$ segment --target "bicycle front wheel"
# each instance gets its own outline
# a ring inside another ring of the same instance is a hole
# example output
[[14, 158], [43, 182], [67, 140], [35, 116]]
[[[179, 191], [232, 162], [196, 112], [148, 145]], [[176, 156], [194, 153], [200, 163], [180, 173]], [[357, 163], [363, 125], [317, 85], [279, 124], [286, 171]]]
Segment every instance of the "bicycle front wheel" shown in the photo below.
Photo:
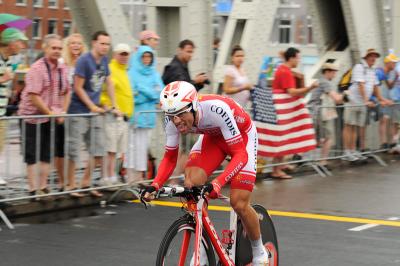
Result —
[[[159, 266], [177, 266], [192, 265], [193, 263], [194, 250], [195, 234], [195, 224], [191, 218], [186, 216], [179, 219], [172, 224], [168, 230], [161, 243], [158, 251], [156, 265]], [[202, 266], [204, 265], [211, 266], [216, 266], [216, 263], [214, 253], [211, 242], [207, 234], [203, 230], [202, 243], [202, 249], [200, 261]]]

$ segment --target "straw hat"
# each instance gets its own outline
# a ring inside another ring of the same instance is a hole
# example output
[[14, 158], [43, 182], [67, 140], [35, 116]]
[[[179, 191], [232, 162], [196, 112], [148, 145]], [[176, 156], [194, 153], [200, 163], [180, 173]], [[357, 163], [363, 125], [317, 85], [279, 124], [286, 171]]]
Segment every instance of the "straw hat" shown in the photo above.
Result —
[[322, 66], [322, 70], [331, 70], [338, 71], [339, 69], [338, 65], [333, 63], [324, 63]]
[[366, 58], [371, 55], [376, 55], [379, 59], [380, 55], [374, 48], [371, 48], [367, 50], [363, 58], [365, 59]]

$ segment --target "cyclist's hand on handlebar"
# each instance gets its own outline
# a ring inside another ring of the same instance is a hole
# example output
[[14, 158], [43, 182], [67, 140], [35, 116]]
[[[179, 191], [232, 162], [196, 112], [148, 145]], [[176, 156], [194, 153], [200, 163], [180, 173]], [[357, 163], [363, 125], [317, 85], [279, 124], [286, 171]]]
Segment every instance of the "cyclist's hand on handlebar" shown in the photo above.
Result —
[[149, 185], [151, 186], [146, 186], [141, 192], [140, 196], [140, 200], [143, 202], [149, 202], [155, 198], [156, 187]]
[[205, 191], [206, 193], [209, 197], [213, 199], [217, 199], [218, 198], [220, 193], [220, 189], [217, 188], [220, 187], [212, 183], [208, 183], [203, 186], [204, 193]]

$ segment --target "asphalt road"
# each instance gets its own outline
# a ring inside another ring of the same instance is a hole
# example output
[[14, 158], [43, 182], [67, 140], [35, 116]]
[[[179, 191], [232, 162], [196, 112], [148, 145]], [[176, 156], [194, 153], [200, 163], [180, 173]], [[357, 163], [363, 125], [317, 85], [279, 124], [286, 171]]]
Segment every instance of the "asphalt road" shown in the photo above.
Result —
[[[325, 179], [313, 174], [286, 181], [269, 181], [259, 182], [254, 193], [254, 201], [265, 205], [272, 213], [278, 236], [281, 266], [299, 265], [316, 266], [400, 265], [400, 170], [398, 161], [394, 161], [386, 168], [374, 164], [344, 169]], [[137, 203], [122, 203], [115, 206], [88, 208], [15, 220], [16, 230], [9, 230], [1, 223], [0, 242], [0, 265], [119, 265], [154, 265], [157, 249], [165, 232], [171, 223], [182, 214], [181, 210], [175, 207], [155, 206], [147, 210]], [[225, 211], [211, 211], [213, 221], [219, 231], [228, 225], [229, 213]]]

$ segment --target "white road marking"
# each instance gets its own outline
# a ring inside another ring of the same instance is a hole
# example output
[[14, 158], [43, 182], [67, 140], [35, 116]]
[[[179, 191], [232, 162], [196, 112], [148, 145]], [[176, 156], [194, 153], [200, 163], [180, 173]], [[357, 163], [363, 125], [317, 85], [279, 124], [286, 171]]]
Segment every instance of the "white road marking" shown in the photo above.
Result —
[[[358, 231], [356, 232], [366, 230], [374, 227], [379, 226], [379, 224], [366, 224], [352, 228], [348, 229], [350, 231]], [[390, 217], [386, 220], [393, 221], [395, 221], [400, 220], [400, 218], [398, 217]]]
[[364, 225], [358, 226], [353, 228], [347, 229], [350, 231], [361, 231], [375, 227], [380, 225], [376, 224], [366, 224]]

